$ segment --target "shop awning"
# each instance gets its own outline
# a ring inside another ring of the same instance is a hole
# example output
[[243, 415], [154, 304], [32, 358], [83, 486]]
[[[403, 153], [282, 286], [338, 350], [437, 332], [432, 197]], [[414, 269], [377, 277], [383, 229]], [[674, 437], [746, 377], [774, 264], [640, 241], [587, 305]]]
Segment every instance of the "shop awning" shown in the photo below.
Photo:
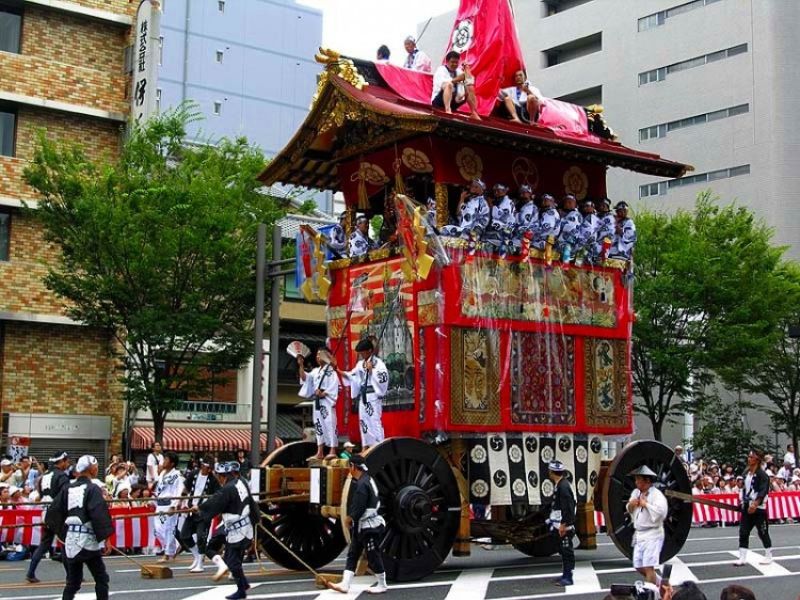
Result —
[[[249, 428], [216, 427], [210, 428], [175, 427], [164, 427], [163, 445], [164, 449], [180, 452], [211, 451], [234, 451], [241, 448], [248, 452], [251, 447], [250, 441], [251, 433]], [[153, 427], [137, 426], [132, 429], [131, 440], [131, 447], [135, 450], [149, 450], [154, 440]], [[263, 432], [260, 437], [260, 451], [266, 451], [266, 436]]]

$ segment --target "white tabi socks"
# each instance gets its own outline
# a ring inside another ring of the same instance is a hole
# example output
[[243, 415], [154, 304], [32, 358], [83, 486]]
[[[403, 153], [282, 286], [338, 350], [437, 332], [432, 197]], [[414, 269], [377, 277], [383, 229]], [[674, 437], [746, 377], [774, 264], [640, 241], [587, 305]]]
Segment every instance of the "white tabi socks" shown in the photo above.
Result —
[[377, 585], [369, 588], [365, 591], [370, 594], [379, 594], [384, 593], [388, 591], [388, 587], [386, 581], [386, 576], [385, 572], [375, 574]]
[[331, 584], [331, 588], [341, 593], [348, 593], [349, 591], [352, 580], [355, 574], [353, 571], [345, 570], [343, 573], [342, 581], [338, 584]]

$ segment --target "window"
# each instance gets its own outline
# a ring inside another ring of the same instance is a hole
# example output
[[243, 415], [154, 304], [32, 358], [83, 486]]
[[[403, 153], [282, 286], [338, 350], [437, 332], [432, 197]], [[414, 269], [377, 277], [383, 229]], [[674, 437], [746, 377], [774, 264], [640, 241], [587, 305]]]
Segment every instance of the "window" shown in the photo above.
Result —
[[592, 0], [542, 0], [543, 12], [542, 17], [551, 16], [576, 7], [591, 1]]
[[0, 51], [15, 53], [20, 53], [21, 27], [22, 15], [10, 7], [0, 6]]
[[163, 36], [159, 36], [159, 42], [158, 49], [159, 53], [158, 56], [158, 65], [161, 66], [163, 65], [163, 56], [164, 42], [164, 38]]
[[225, 1], [223, 0], [218, 0], [218, 11], [222, 13], [224, 13], [225, 9]]
[[695, 0], [664, 10], [643, 17], [638, 20], [638, 32], [646, 31], [664, 25], [667, 19], [701, 8], [704, 6], [720, 1], [721, 0]]
[[224, 52], [224, 51], [217, 50], [215, 54], [216, 60], [216, 62], [221, 64], [223, 62]]
[[748, 52], [748, 44], [745, 43], [723, 50], [693, 58], [656, 69], [639, 73], [639, 87], [657, 81], [661, 81], [665, 79], [667, 74], [674, 73], [702, 66], [710, 62], [713, 62]]
[[544, 64], [546, 68], [574, 60], [602, 50], [602, 31], [594, 34], [577, 39], [543, 51]]
[[0, 212], [0, 261], [9, 261], [10, 234], [10, 222], [11, 218], [9, 213], [4, 212]]
[[16, 114], [14, 110], [0, 106], [0, 156], [15, 156], [15, 134]]
[[640, 142], [652, 139], [666, 137], [667, 133], [680, 129], [708, 123], [713, 121], [749, 113], [749, 104], [744, 104], [724, 109], [669, 122], [640, 129], [639, 134]]
[[156, 93], [156, 112], [160, 112], [161, 110], [162, 90], [161, 88], [157, 88]]
[[213, 104], [213, 114], [217, 116], [221, 115], [222, 102], [216, 100]]
[[750, 164], [734, 167], [722, 169], [709, 172], [692, 175], [663, 182], [640, 185], [639, 192], [639, 197], [644, 198], [657, 195], [665, 195], [669, 189], [677, 188], [698, 183], [703, 183], [750, 174]]
[[603, 104], [602, 86], [596, 86], [594, 87], [573, 92], [556, 98], [558, 100], [582, 106], [589, 106], [595, 104]]

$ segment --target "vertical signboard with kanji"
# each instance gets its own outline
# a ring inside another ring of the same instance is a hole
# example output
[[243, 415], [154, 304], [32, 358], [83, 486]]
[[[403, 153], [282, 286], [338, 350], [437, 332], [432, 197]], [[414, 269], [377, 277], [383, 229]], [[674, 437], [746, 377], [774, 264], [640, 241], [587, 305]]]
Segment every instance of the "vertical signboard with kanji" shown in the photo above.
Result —
[[140, 123], [146, 121], [156, 110], [160, 27], [160, 17], [161, 13], [160, 4], [157, 0], [142, 0], [137, 11], [136, 26], [133, 57], [133, 83], [131, 97], [131, 113], [133, 120]]

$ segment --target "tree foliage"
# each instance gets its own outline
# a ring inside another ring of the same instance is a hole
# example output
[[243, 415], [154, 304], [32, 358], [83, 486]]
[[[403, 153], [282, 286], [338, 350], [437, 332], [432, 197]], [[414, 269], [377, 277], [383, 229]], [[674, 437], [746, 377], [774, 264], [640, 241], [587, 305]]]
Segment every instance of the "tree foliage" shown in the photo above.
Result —
[[787, 267], [782, 258], [784, 249], [771, 245], [772, 231], [746, 208], [734, 205], [722, 206], [707, 192], [699, 195], [694, 211], [678, 211], [673, 214], [642, 212], [636, 218], [639, 241], [636, 252], [636, 320], [634, 325], [632, 367], [635, 392], [642, 400], [634, 406], [636, 411], [646, 415], [652, 424], [654, 439], [661, 439], [663, 425], [688, 408], [694, 392], [702, 389], [718, 375], [724, 378], [754, 363], [769, 350], [769, 341], [778, 319], [775, 309], [785, 291]]
[[117, 337], [125, 369], [124, 380], [127, 399], [133, 409], [148, 408], [152, 413], [157, 441], [162, 439], [165, 417], [187, 395], [204, 393], [221, 371], [239, 368], [251, 354], [255, 288], [254, 260], [257, 223], [271, 224], [283, 214], [279, 204], [261, 192], [257, 176], [266, 163], [262, 153], [242, 139], [203, 143], [187, 139], [187, 125], [196, 118], [193, 106], [187, 105], [153, 119], [143, 126], [134, 126], [114, 162], [92, 163], [78, 145], [56, 145], [41, 134], [33, 161], [24, 173], [27, 181], [42, 197], [35, 214], [43, 223], [47, 238], [61, 247], [61, 262], [51, 265], [46, 280], [48, 287], [65, 300], [70, 316], [91, 326], [107, 328]]

